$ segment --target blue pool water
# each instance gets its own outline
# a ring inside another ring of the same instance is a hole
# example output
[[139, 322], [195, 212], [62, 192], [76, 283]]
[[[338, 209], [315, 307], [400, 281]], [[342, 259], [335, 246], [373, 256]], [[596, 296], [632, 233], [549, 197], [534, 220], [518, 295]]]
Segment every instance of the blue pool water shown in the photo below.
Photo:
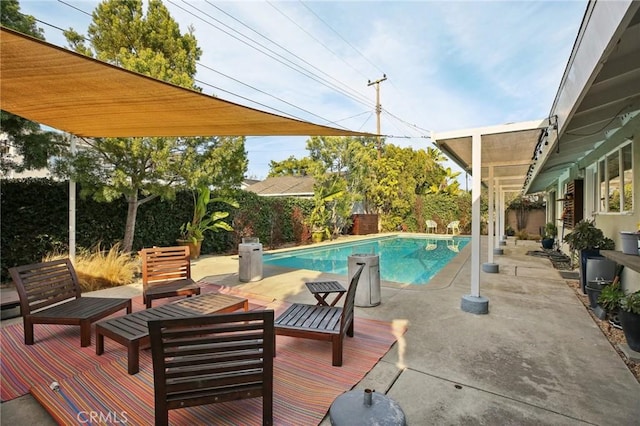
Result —
[[344, 275], [348, 275], [348, 257], [353, 254], [379, 254], [381, 280], [410, 284], [427, 284], [469, 241], [470, 237], [457, 237], [439, 238], [391, 236], [374, 239], [370, 239], [314, 248], [292, 250], [276, 253], [267, 253], [262, 257], [265, 264], [297, 269], [306, 269], [323, 272]]

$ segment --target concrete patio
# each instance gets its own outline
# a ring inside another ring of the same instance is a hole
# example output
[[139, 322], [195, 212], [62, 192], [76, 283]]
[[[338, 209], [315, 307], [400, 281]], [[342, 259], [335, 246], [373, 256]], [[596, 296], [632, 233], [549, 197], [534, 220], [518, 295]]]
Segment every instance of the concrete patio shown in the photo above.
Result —
[[[355, 389], [371, 388], [392, 398], [403, 408], [409, 425], [511, 424], [526, 425], [561, 425], [594, 424], [637, 425], [640, 420], [640, 385], [563, 278], [547, 259], [526, 255], [526, 251], [539, 249], [539, 243], [531, 241], [516, 241], [510, 238], [502, 255], [493, 260], [501, 266], [498, 274], [481, 274], [481, 292], [489, 301], [489, 315], [473, 315], [460, 310], [461, 297], [470, 292], [470, 245], [466, 248], [426, 286], [413, 286], [382, 282], [382, 302], [378, 307], [356, 308], [356, 315], [386, 320], [397, 324], [408, 323], [408, 330]], [[315, 299], [307, 292], [304, 282], [321, 276], [346, 281], [344, 277], [304, 270], [293, 270], [264, 266], [263, 280], [249, 283], [238, 282], [238, 256], [201, 257], [192, 263], [194, 278], [241, 288], [246, 291], [284, 300], [313, 303]], [[55, 424], [51, 418], [29, 395], [1, 404], [1, 423], [9, 425]], [[103, 294], [133, 296], [140, 293], [140, 284], [120, 288], [103, 290]], [[3, 320], [3, 326], [21, 319]], [[486, 253], [486, 238], [483, 238], [483, 253]], [[330, 424], [327, 418], [322, 424]]]

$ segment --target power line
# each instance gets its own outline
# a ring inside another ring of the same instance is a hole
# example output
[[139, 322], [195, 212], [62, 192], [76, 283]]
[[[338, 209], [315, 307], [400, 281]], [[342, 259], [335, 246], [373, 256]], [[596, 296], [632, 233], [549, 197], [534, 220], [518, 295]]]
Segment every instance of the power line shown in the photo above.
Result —
[[[205, 23], [257, 51], [275, 60], [285, 66], [293, 70], [298, 72], [308, 78], [315, 81], [328, 88], [339, 92], [357, 102], [366, 105], [366, 102], [341, 89], [330, 83], [325, 79], [310, 71], [305, 70], [304, 68], [259, 42], [229, 26], [202, 10], [196, 7], [192, 4], [186, 3], [190, 7], [245, 39], [250, 41], [264, 50], [262, 50], [237, 36], [194, 13], [173, 2], [172, 0], [167, 0], [167, 2], [175, 6]], [[273, 43], [280, 47], [277, 43]], [[265, 39], [270, 40], [264, 36]]]
[[310, 33], [305, 28], [301, 26], [293, 19], [286, 14], [280, 9], [273, 4], [273, 2], [267, 1], [269, 5], [281, 14], [302, 31], [332, 54], [338, 59], [343, 62], [352, 69], [360, 74], [365, 77], [364, 73], [363, 73], [357, 69], [352, 65], [339, 56], [329, 47]]
[[[335, 78], [299, 56], [280, 44], [271, 39], [223, 10], [219, 7], [213, 4], [208, 0], [206, 0], [207, 3], [219, 11], [261, 37], [277, 46], [295, 58], [306, 64], [343, 87], [337, 91], [347, 90], [364, 100], [365, 103], [369, 100], [364, 95], [356, 91], [344, 83]], [[290, 20], [290, 18], [285, 15], [276, 8], [278, 11]], [[273, 7], [274, 7], [271, 3], [267, 2]], [[303, 29], [298, 26], [301, 30]]]
[[379, 71], [383, 72], [379, 67], [372, 62], [365, 56], [354, 46], [350, 43], [340, 34], [332, 27], [318, 15], [306, 4], [300, 0], [299, 3], [305, 7], [311, 13], [326, 26], [341, 39], [348, 45], [364, 59]]
[[[271, 97], [285, 104], [318, 118], [329, 124], [337, 125], [338, 122], [344, 121], [367, 113], [367, 111], [354, 116], [337, 120], [329, 120], [301, 107], [287, 101], [279, 97], [266, 92], [232, 77], [202, 63], [198, 62], [198, 66], [202, 67], [225, 77], [237, 83]], [[302, 74], [316, 81], [320, 81], [306, 73], [302, 70], [294, 68], [285, 64], [281, 61], [249, 44], [200, 17], [169, 0], [167, 1], [187, 13], [195, 17], [243, 43], [248, 46]], [[258, 102], [246, 97], [233, 92], [211, 84], [202, 80], [197, 79], [198, 84], [202, 84], [228, 94], [287, 116], [298, 119], [303, 120], [303, 119], [270, 106]], [[276, 45], [295, 57], [301, 60], [303, 60], [288, 50], [252, 29], [216, 6], [212, 6], [220, 11]], [[370, 105], [368, 101], [364, 102], [349, 95], [343, 91], [320, 82], [327, 87], [344, 94], [353, 100], [366, 106]], [[92, 16], [92, 14], [81, 9], [62, 0], [58, 0], [59, 3], [75, 10], [88, 16]], [[50, 23], [37, 19], [36, 21], [53, 28], [64, 33], [64, 29]], [[417, 129], [421, 129], [418, 126], [412, 125], [397, 117], [385, 109], [384, 112], [404, 123]], [[252, 39], [225, 25], [233, 31], [250, 40]], [[326, 23], [305, 5], [306, 8], [325, 24]], [[257, 44], [272, 52], [276, 55], [281, 56], [261, 44]], [[341, 36], [339, 37], [353, 48], [354, 47]], [[284, 58], [294, 66], [300, 68], [300, 66]], [[194, 7], [194, 9], [208, 16], [210, 16], [199, 9]], [[220, 22], [220, 21], [212, 17], [215, 21]], [[312, 67], [317, 68], [305, 61]], [[89, 41], [85, 36], [85, 41]], [[334, 32], [333, 28], [329, 28]]]

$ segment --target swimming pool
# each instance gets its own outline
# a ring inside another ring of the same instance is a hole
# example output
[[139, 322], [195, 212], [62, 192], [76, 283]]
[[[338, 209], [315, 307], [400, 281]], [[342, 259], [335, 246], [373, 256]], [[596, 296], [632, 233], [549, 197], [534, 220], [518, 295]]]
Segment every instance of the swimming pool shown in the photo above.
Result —
[[381, 280], [391, 281], [408, 284], [424, 285], [444, 267], [470, 241], [469, 237], [448, 237], [442, 236], [438, 238], [393, 236], [370, 239], [313, 248], [291, 250], [275, 253], [264, 253], [263, 260], [265, 264], [297, 269], [306, 269], [328, 273], [348, 275], [348, 257], [353, 254], [379, 254]]

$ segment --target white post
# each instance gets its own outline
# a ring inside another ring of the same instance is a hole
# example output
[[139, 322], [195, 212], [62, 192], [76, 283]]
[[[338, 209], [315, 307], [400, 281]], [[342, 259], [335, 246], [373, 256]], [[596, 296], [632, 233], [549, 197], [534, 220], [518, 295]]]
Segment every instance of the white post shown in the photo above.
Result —
[[494, 190], [494, 167], [489, 165], [488, 186], [488, 242], [487, 246], [488, 248], [488, 263], [494, 263], [494, 255], [493, 251], [494, 245]]
[[505, 191], [501, 188], [499, 192], [499, 219], [500, 217], [499, 226], [499, 231], [500, 239], [502, 240], [504, 235], [506, 234], [505, 229], [505, 218], [506, 214], [505, 209]]
[[[69, 181], [69, 201], [68, 199], [69, 209], [69, 257], [72, 262], [75, 261], [76, 249], [76, 184], [72, 177]], [[76, 144], [74, 136], [70, 134], [70, 150], [73, 158], [75, 157], [76, 151]]]
[[472, 137], [472, 234], [471, 243], [472, 247], [471, 266], [471, 297], [480, 297], [480, 270], [481, 264], [480, 260], [481, 240], [480, 226], [481, 214], [481, 155], [481, 134], [475, 133]]

